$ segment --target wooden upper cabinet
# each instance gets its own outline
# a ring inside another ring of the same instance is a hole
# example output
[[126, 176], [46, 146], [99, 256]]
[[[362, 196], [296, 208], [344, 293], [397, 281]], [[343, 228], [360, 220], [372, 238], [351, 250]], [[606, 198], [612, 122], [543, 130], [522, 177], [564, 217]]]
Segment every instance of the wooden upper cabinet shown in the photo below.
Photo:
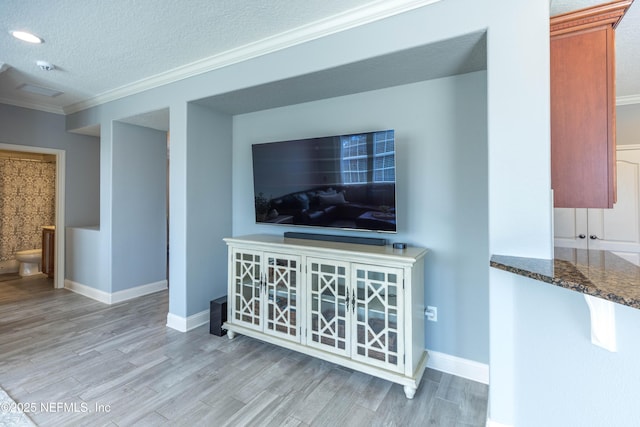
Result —
[[634, 0], [621, 0], [552, 17], [550, 23], [551, 45], [550, 49], [551, 81], [551, 153], [552, 187], [554, 191], [554, 206], [569, 208], [612, 208], [616, 198], [615, 163], [615, 28]]

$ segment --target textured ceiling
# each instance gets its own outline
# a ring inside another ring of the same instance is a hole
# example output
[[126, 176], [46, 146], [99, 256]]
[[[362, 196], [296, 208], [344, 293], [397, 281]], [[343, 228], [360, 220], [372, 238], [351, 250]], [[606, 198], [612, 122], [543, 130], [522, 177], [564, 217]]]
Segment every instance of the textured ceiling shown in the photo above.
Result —
[[[18, 99], [25, 103], [64, 107], [170, 70], [292, 30], [364, 6], [374, 6], [386, 3], [382, 0], [274, 0], [266, 1], [244, 0], [63, 0], [1, 0], [0, 5], [0, 61], [12, 67], [0, 75], [0, 103]], [[25, 82], [63, 91], [62, 95], [48, 99], [41, 96], [16, 91], [16, 87]], [[46, 40], [42, 45], [32, 45], [13, 39], [8, 32], [17, 29], [31, 31]], [[36, 67], [36, 60], [46, 60], [56, 66], [56, 70], [47, 72]], [[412, 3], [406, 0], [397, 3]]]
[[[0, 102], [55, 112], [70, 112], [87, 103], [130, 94], [162, 76], [176, 77], [175, 71], [241, 50], [263, 45], [285, 35], [311, 33], [313, 29], [326, 29], [340, 21], [344, 28], [364, 17], [397, 13], [401, 10], [428, 4], [429, 0], [264, 0], [59, 0], [0, 0]], [[322, 82], [336, 82], [339, 75], [343, 84], [338, 95], [414, 81], [417, 69], [397, 66], [410, 60], [406, 53], [398, 52], [404, 62], [396, 62], [392, 72], [383, 74], [374, 72], [397, 58], [392, 55], [286, 81], [251, 89], [274, 95], [266, 106], [295, 101], [278, 97], [281, 85], [315, 82], [318, 94], [308, 91], [296, 95], [300, 102], [315, 99], [323, 93]], [[617, 29], [617, 95], [640, 98], [640, 5], [637, 1]], [[432, 61], [428, 73], [421, 74], [424, 78], [455, 74], [460, 70], [482, 68], [483, 52], [478, 57], [478, 35], [450, 41], [452, 49], [444, 49], [438, 44], [425, 48], [429, 55], [437, 55], [439, 61]], [[204, 101], [232, 111], [256, 110], [262, 105], [248, 105], [244, 100], [252, 97], [247, 90]], [[593, 0], [550, 0], [552, 15], [600, 3]], [[44, 45], [32, 45], [13, 39], [8, 32], [14, 29], [30, 30], [45, 39]], [[61, 95], [49, 98], [16, 89], [25, 83], [63, 91]], [[367, 70], [369, 77], [366, 81], [354, 81], [345, 77], [354, 70]], [[55, 71], [42, 71], [35, 64], [37, 60], [46, 60], [57, 66]], [[158, 120], [152, 112], [138, 118], [147, 124]], [[162, 111], [159, 122], [166, 121], [166, 111]], [[3, 62], [9, 67], [3, 73]]]

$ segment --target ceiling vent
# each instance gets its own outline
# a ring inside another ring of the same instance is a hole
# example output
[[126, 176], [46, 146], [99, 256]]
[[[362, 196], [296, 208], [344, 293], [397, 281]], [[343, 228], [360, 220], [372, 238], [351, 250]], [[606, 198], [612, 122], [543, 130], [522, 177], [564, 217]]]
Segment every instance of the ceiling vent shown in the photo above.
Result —
[[54, 97], [64, 93], [59, 91], [52, 89], [42, 87], [29, 84], [23, 84], [16, 89], [18, 89], [27, 92], [44, 96], [50, 97]]

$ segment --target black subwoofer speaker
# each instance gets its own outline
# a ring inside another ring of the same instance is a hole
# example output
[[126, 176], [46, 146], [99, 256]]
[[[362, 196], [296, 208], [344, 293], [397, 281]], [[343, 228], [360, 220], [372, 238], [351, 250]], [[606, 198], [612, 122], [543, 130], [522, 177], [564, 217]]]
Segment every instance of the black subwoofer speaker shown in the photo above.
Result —
[[224, 296], [210, 302], [210, 334], [221, 336], [225, 335], [228, 331], [222, 327], [223, 323], [227, 320], [227, 298], [228, 297]]

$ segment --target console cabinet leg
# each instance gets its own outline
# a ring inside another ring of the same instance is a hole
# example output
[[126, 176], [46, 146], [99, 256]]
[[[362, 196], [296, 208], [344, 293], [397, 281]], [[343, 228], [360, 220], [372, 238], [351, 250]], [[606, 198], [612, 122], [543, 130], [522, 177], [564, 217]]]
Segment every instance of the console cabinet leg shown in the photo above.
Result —
[[404, 390], [406, 398], [409, 399], [413, 399], [417, 390], [417, 387], [411, 386], [404, 386]]
[[228, 330], [227, 333], [228, 338], [231, 340], [235, 338], [235, 332]]

